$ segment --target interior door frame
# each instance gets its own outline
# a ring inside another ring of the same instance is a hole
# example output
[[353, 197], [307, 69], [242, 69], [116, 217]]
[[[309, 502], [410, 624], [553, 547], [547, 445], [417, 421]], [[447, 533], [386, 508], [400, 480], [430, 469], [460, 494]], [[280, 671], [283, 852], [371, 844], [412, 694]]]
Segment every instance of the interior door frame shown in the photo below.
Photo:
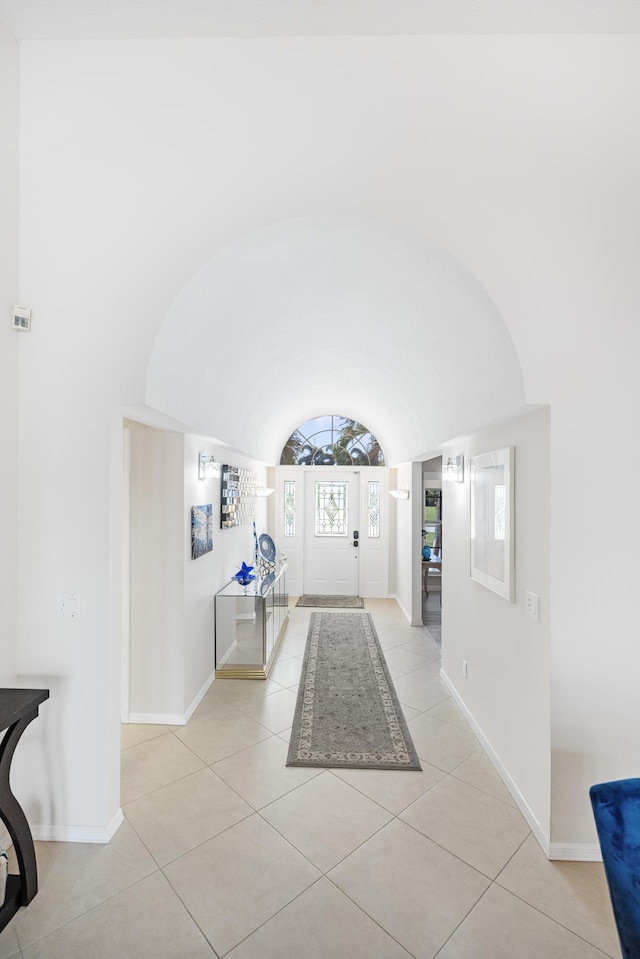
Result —
[[[328, 471], [360, 472], [360, 486], [358, 527], [360, 534], [359, 593], [362, 598], [388, 598], [392, 572], [390, 568], [392, 550], [395, 550], [395, 520], [390, 506], [388, 492], [391, 481], [390, 467], [347, 466], [343, 467], [327, 467]], [[304, 477], [307, 472], [318, 472], [323, 466], [276, 466], [273, 486], [277, 489], [271, 500], [273, 537], [288, 565], [287, 584], [291, 596], [303, 595], [304, 567], [304, 502], [300, 492], [304, 490]], [[368, 537], [367, 495], [369, 481], [379, 481], [380, 507], [380, 537], [373, 539]], [[295, 534], [284, 536], [284, 481], [296, 481]]]

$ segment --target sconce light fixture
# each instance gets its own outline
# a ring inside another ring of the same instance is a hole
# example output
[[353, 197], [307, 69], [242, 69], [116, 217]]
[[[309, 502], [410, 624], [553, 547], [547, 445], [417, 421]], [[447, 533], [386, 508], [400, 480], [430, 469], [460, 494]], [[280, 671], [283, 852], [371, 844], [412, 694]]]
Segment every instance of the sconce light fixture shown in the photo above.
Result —
[[256, 487], [255, 494], [259, 497], [267, 497], [271, 495], [275, 491], [273, 488], [261, 487]]
[[464, 457], [460, 454], [453, 457], [448, 457], [447, 461], [443, 464], [442, 477], [443, 481], [462, 483], [464, 480]]
[[410, 490], [405, 488], [400, 488], [402, 489], [389, 490], [389, 494], [396, 499], [401, 499], [408, 500], [410, 495]]
[[198, 460], [198, 476], [199, 480], [203, 480], [212, 478], [219, 474], [220, 468], [219, 464], [216, 463], [213, 455], [202, 453], [200, 453]]

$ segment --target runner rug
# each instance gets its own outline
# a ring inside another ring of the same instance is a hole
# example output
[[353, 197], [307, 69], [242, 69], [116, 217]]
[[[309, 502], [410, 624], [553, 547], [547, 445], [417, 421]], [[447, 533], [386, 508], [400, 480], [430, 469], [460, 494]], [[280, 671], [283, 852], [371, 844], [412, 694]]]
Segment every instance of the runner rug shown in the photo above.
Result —
[[308, 595], [300, 597], [295, 605], [299, 607], [336, 608], [364, 608], [364, 602], [362, 598], [355, 596]]
[[337, 613], [312, 612], [287, 761], [288, 766], [340, 767], [355, 768], [421, 770], [421, 765], [407, 727], [376, 633], [370, 614], [363, 612]]

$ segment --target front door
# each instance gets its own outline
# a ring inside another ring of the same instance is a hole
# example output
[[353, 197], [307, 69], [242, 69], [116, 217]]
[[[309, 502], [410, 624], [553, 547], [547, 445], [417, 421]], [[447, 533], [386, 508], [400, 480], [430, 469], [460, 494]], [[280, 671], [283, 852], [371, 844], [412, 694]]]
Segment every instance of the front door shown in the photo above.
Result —
[[358, 559], [359, 521], [358, 495], [359, 489], [359, 473], [345, 471], [335, 472], [321, 467], [305, 473], [304, 569], [304, 595], [328, 595], [357, 596], [359, 587]]

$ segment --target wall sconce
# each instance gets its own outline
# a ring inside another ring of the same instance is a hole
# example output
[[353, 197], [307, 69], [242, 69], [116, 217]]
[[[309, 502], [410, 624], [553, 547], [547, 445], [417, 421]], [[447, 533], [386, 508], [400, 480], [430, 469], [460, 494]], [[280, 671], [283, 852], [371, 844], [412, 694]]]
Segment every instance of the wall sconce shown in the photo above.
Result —
[[464, 480], [464, 458], [461, 454], [454, 457], [449, 457], [443, 465], [442, 476], [443, 481], [462, 483]]
[[255, 495], [259, 497], [267, 497], [276, 491], [272, 488], [260, 487], [256, 487]]
[[198, 460], [198, 476], [199, 480], [209, 479], [219, 475], [220, 467], [215, 461], [214, 456], [208, 454], [200, 453]]
[[410, 490], [405, 488], [401, 488], [403, 489], [389, 490], [389, 494], [396, 499], [401, 499], [408, 500], [410, 495]]

